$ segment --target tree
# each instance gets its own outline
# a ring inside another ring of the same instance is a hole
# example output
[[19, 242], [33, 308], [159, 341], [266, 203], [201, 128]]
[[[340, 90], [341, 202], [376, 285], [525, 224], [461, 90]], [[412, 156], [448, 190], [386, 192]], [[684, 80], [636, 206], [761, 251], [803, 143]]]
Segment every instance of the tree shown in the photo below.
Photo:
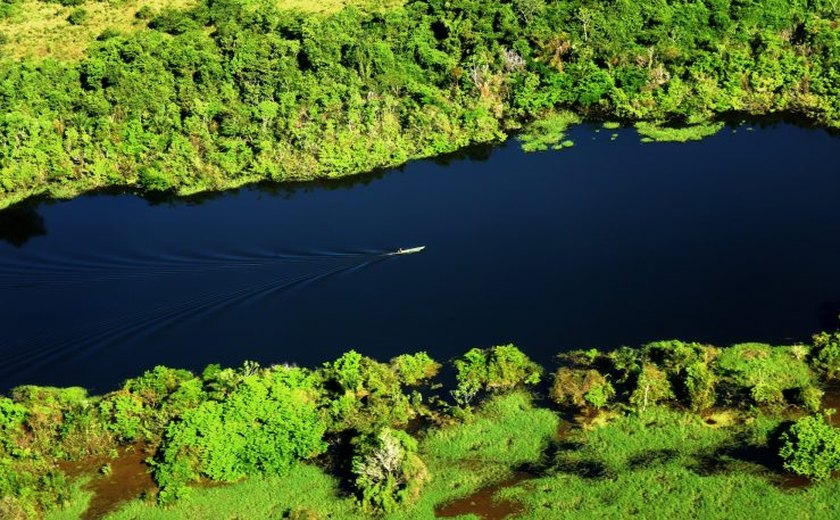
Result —
[[417, 454], [417, 441], [402, 431], [385, 428], [378, 432], [355, 440], [355, 453], [352, 460], [352, 470], [360, 504], [366, 511], [378, 513], [391, 513], [408, 503], [416, 499], [429, 476], [425, 465]]
[[490, 348], [485, 350], [474, 348], [469, 351], [463, 356], [454, 361], [457, 385], [452, 395], [460, 405], [467, 406], [481, 392], [504, 393], [524, 385], [535, 385], [541, 380], [542, 368], [527, 357], [523, 352], [513, 345], [509, 344]]

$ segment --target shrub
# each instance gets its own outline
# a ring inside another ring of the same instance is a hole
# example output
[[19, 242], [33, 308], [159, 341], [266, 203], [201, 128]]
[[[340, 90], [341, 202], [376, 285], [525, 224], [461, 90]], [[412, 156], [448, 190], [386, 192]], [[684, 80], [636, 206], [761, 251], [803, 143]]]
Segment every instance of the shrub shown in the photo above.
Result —
[[410, 386], [414, 386], [433, 378], [437, 375], [441, 367], [441, 365], [435, 361], [425, 352], [419, 352], [415, 354], [406, 354], [398, 356], [390, 361], [393, 369], [398, 375], [402, 383]]
[[483, 350], [474, 348], [469, 351], [463, 356], [454, 361], [456, 372], [457, 387], [452, 394], [460, 405], [468, 405], [480, 391], [499, 393], [508, 392], [520, 386], [537, 384], [540, 380], [542, 372], [542, 368], [531, 360], [514, 345], [510, 344]]
[[719, 354], [719, 350], [713, 347], [696, 343], [688, 343], [676, 340], [650, 343], [643, 348], [644, 357], [664, 371], [670, 381], [674, 397], [682, 401], [695, 410], [700, 410], [715, 405], [715, 387], [717, 383], [717, 378], [712, 368], [714, 362]]
[[553, 401], [562, 407], [579, 409], [590, 407], [597, 409], [602, 408], [614, 397], [615, 393], [613, 387], [605, 377], [594, 369], [585, 370], [562, 367], [555, 374], [550, 394]]
[[77, 8], [72, 11], [68, 16], [67, 21], [72, 25], [80, 25], [86, 21], [88, 17], [88, 13], [85, 9], [81, 8]]
[[151, 20], [154, 16], [154, 12], [152, 8], [148, 5], [143, 5], [135, 14], [135, 18], [142, 20]]
[[795, 422], [781, 437], [782, 445], [779, 454], [783, 461], [785, 468], [798, 474], [818, 480], [823, 480], [829, 477], [833, 471], [840, 469], [840, 432], [828, 424], [824, 416], [819, 415], [805, 417]]
[[840, 333], [828, 333], [824, 332], [813, 336], [813, 345], [810, 357], [810, 365], [827, 379], [840, 379]]
[[685, 371], [684, 384], [687, 393], [688, 403], [695, 411], [703, 410], [714, 406], [716, 398], [715, 387], [717, 378], [712, 370], [706, 363], [700, 362], [695, 362], [687, 367]]
[[410, 397], [403, 390], [403, 382], [398, 372], [400, 367], [407, 369], [409, 365], [407, 358], [395, 364], [384, 364], [351, 350], [333, 362], [325, 364], [319, 372], [324, 390], [321, 396], [322, 404], [329, 419], [328, 423], [330, 431], [339, 431], [352, 428], [366, 432], [387, 426], [403, 426], [418, 413], [418, 403], [413, 403]]
[[768, 345], [756, 343], [746, 343], [723, 349], [717, 363], [717, 368], [724, 382], [736, 391], [750, 396], [755, 404], [779, 406], [785, 404], [785, 391], [795, 391], [794, 395], [801, 394], [807, 388], [816, 388], [816, 379], [805, 361], [797, 356], [794, 347], [772, 347]]
[[200, 25], [190, 16], [189, 12], [177, 9], [166, 8], [151, 20], [149, 24], [150, 28], [173, 35], [178, 35], [193, 30], [199, 29]]
[[638, 409], [643, 411], [649, 406], [665, 400], [674, 398], [674, 394], [666, 373], [651, 363], [645, 363], [642, 367], [641, 371], [638, 376], [636, 386], [629, 399], [629, 402]]
[[181, 421], [171, 423], [167, 429], [159, 460], [155, 462], [155, 477], [161, 488], [159, 499], [164, 504], [182, 495], [187, 483], [201, 476], [217, 481], [230, 482], [249, 475], [268, 474], [273, 475], [285, 473], [298, 460], [308, 458], [321, 453], [326, 447], [322, 439], [326, 426], [317, 411], [313, 377], [302, 369], [281, 367], [277, 369], [248, 376], [222, 401], [210, 400], [185, 413]]
[[428, 478], [426, 466], [417, 454], [417, 441], [404, 432], [385, 428], [375, 434], [355, 439], [355, 452], [352, 462], [352, 470], [360, 504], [366, 511], [378, 513], [390, 513], [398, 510], [416, 499]]
[[97, 408], [85, 390], [77, 387], [63, 388], [28, 386], [14, 388], [10, 397], [27, 410], [25, 424], [28, 433], [28, 446], [37, 453], [59, 459], [76, 459], [90, 455], [103, 453], [110, 448], [111, 438], [98, 416]]

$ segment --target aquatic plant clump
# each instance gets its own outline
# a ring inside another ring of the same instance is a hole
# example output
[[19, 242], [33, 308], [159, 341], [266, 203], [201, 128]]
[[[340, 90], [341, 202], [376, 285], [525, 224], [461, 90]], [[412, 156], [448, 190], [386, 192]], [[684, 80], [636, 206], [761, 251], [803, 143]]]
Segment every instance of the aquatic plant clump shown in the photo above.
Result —
[[656, 123], [646, 122], [639, 122], [634, 126], [641, 137], [643, 142], [678, 142], [682, 143], [692, 141], [698, 141], [717, 134], [724, 126], [723, 122], [704, 124], [700, 124], [683, 127], [672, 127]]

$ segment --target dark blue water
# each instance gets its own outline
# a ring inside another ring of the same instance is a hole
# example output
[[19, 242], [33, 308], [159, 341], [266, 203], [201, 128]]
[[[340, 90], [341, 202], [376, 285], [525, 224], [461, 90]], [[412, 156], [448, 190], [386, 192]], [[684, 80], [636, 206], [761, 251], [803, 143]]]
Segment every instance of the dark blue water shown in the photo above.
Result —
[[[248, 358], [265, 364], [285, 362], [314, 365], [352, 348], [381, 359], [421, 348], [444, 360], [473, 347], [514, 342], [542, 363], [549, 363], [554, 353], [575, 348], [633, 345], [656, 339], [679, 338], [725, 344], [748, 340], [786, 342], [806, 339], [815, 331], [835, 325], [840, 306], [840, 140], [822, 131], [783, 125], [752, 131], [727, 129], [713, 138], [690, 144], [642, 144], [631, 129], [612, 142], [608, 132], [585, 126], [571, 132], [577, 146], [561, 152], [523, 154], [514, 141], [497, 148], [471, 151], [473, 157], [415, 162], [402, 169], [339, 184], [272, 190], [246, 189], [205, 200], [154, 203], [129, 195], [97, 195], [0, 214], [0, 360], [0, 388], [26, 383], [85, 386], [103, 391], [157, 364], [197, 369], [214, 362], [236, 366]], [[388, 250], [426, 244], [421, 255], [381, 257]]]

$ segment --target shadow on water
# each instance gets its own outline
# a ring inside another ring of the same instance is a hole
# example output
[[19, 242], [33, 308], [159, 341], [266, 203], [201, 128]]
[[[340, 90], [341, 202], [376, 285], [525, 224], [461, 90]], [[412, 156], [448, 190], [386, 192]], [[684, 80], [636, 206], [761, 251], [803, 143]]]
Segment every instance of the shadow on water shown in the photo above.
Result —
[[840, 329], [840, 301], [831, 301], [829, 302], [824, 302], [820, 304], [817, 311], [819, 324], [822, 330], [828, 331]]
[[[131, 187], [108, 187], [93, 189], [82, 194], [83, 197], [101, 196], [133, 196], [143, 199], [151, 206], [194, 206], [236, 195], [246, 191], [255, 191], [260, 194], [286, 200], [292, 199], [297, 195], [322, 191], [349, 190], [370, 185], [392, 173], [405, 171], [406, 164], [398, 166], [379, 168], [367, 172], [340, 177], [308, 180], [260, 181], [237, 188], [201, 192], [189, 195], [179, 195], [172, 191], [155, 192], [144, 191]], [[0, 210], [0, 240], [5, 240], [19, 247], [34, 236], [46, 234], [42, 219], [36, 210], [42, 205], [63, 202], [42, 194], [33, 196], [4, 210]], [[413, 160], [408, 162], [427, 161], [438, 165], [447, 166], [461, 161], [483, 162], [489, 160], [493, 152], [504, 143], [496, 142], [469, 145], [456, 151], [429, 158]]]
[[34, 204], [22, 204], [0, 211], [0, 239], [12, 245], [17, 248], [21, 247], [34, 237], [47, 235], [47, 231], [43, 218], [38, 212]]

